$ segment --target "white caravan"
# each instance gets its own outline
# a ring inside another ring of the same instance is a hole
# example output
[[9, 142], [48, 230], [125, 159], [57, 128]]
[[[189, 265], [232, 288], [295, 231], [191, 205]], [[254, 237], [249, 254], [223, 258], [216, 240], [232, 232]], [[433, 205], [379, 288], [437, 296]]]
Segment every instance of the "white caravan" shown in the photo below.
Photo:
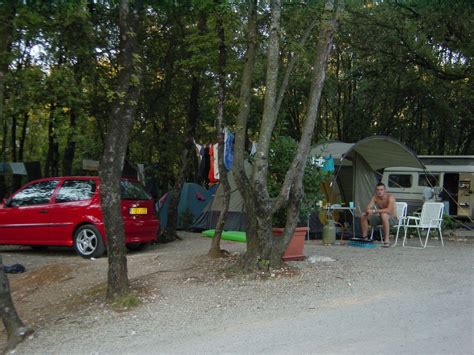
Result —
[[420, 208], [425, 200], [436, 200], [445, 202], [445, 208], [447, 213], [452, 216], [473, 218], [474, 204], [474, 156], [418, 156], [425, 166], [426, 171], [417, 168], [395, 167], [386, 168], [383, 173], [382, 182], [387, 186], [387, 191], [395, 195], [397, 201], [404, 201], [408, 203], [410, 213]]

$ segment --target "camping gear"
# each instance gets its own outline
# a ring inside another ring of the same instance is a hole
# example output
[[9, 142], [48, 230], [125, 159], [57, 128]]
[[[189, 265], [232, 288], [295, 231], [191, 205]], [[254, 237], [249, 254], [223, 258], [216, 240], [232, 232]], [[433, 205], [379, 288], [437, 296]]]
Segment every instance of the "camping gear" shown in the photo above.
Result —
[[[241, 231], [246, 231], [246, 216], [244, 210], [244, 204], [243, 199], [236, 185], [235, 179], [232, 170], [227, 175], [231, 191], [228, 215], [224, 226], [224, 230]], [[197, 232], [215, 228], [224, 203], [224, 189], [222, 184], [219, 184], [214, 194], [210, 199], [209, 202], [202, 212], [194, 221], [190, 229]], [[246, 171], [250, 171], [250, 163], [245, 164]]]
[[423, 169], [424, 167], [422, 163], [410, 149], [397, 140], [389, 137], [379, 136], [372, 136], [354, 143], [332, 142], [318, 145], [311, 150], [310, 156], [322, 156], [330, 154], [333, 157], [335, 166], [335, 176], [331, 184], [332, 193], [336, 194], [339, 188], [341, 202], [349, 203], [350, 201], [354, 202], [355, 206], [366, 206], [373, 194], [374, 187], [377, 182], [377, 170], [383, 169], [388, 167], [403, 166]]
[[[221, 239], [226, 240], [240, 242], [245, 243], [246, 241], [246, 233], [241, 231], [223, 231], [221, 237]], [[210, 238], [214, 238], [215, 231], [214, 229], [210, 229], [202, 232], [203, 236], [205, 236]]]
[[323, 235], [322, 240], [323, 238], [323, 244], [327, 245], [332, 244], [334, 244], [336, 239], [336, 230], [335, 221], [332, 219], [328, 219], [327, 223], [323, 228]]
[[348, 245], [351, 247], [369, 248], [374, 248], [376, 247], [375, 244], [371, 243], [369, 243], [361, 241], [356, 241], [352, 240], [348, 242]]
[[[202, 212], [212, 197], [213, 189], [207, 190], [198, 184], [192, 183], [184, 183], [182, 187], [178, 207], [178, 218], [177, 229], [188, 229], [193, 222]], [[171, 193], [167, 192], [160, 200], [159, 209], [159, 215], [161, 230], [165, 229], [167, 224], [169, 203], [171, 198]]]
[[[389, 137], [379, 136], [372, 136], [353, 143], [335, 142], [325, 143], [318, 145], [311, 150], [310, 156], [314, 157], [331, 155], [334, 160], [335, 168], [334, 178], [329, 182], [327, 191], [324, 191], [326, 195], [326, 201], [330, 203], [345, 203], [354, 202], [355, 206], [365, 207], [373, 195], [374, 187], [378, 181], [377, 176], [379, 170], [389, 167], [402, 166], [423, 169], [424, 167], [422, 163], [410, 149], [397, 140]], [[310, 218], [310, 226], [311, 230], [316, 229], [317, 223], [317, 217], [313, 214]]]
[[[403, 241], [402, 246], [407, 246], [406, 243], [407, 231], [409, 228], [413, 228], [417, 229], [418, 236], [422, 247], [412, 247], [415, 248], [426, 248], [428, 242], [430, 231], [434, 229], [438, 230], [439, 236], [441, 242], [441, 246], [444, 247], [444, 243], [441, 229], [443, 220], [443, 216], [444, 204], [440, 202], [424, 202], [421, 213], [420, 217], [411, 216], [407, 217], [405, 228], [404, 237]], [[420, 228], [422, 230], [427, 230], [426, 234], [426, 238], [423, 244], [422, 239], [420, 232]]]

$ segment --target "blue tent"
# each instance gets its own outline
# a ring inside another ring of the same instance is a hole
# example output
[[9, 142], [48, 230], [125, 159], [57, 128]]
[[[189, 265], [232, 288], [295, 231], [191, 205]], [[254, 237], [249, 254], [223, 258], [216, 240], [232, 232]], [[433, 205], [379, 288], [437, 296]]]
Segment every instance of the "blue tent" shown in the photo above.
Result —
[[[196, 217], [199, 216], [210, 200], [216, 188], [212, 188], [208, 190], [197, 184], [193, 183], [185, 183], [182, 188], [178, 208], [178, 218], [177, 229], [185, 229], [190, 226]], [[166, 228], [168, 216], [168, 208], [171, 195], [169, 191], [160, 199], [159, 206], [160, 229], [163, 230]]]

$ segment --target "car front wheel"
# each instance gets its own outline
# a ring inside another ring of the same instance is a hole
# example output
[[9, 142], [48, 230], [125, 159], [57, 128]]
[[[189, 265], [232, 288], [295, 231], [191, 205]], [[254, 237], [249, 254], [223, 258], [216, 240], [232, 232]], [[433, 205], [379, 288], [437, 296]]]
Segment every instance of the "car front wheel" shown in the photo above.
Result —
[[77, 229], [74, 236], [74, 248], [77, 253], [81, 256], [85, 258], [97, 258], [103, 255], [105, 251], [105, 248], [101, 234], [95, 226], [91, 225], [84, 225]]

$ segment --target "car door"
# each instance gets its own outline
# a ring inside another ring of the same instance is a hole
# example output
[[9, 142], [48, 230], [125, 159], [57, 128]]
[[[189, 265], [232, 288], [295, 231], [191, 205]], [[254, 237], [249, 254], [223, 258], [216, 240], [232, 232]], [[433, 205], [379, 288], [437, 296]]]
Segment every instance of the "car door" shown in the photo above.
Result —
[[50, 201], [59, 180], [50, 180], [35, 182], [26, 186], [14, 194], [11, 198], [8, 203], [4, 205], [0, 212], [0, 242], [4, 244], [48, 245], [50, 221]]
[[50, 241], [56, 245], [72, 246], [73, 240], [73, 232], [76, 226], [80, 223], [86, 222], [97, 223], [100, 212], [100, 206], [97, 201], [96, 195], [96, 179], [86, 178], [68, 178], [63, 181], [54, 198], [51, 208], [51, 232]]

